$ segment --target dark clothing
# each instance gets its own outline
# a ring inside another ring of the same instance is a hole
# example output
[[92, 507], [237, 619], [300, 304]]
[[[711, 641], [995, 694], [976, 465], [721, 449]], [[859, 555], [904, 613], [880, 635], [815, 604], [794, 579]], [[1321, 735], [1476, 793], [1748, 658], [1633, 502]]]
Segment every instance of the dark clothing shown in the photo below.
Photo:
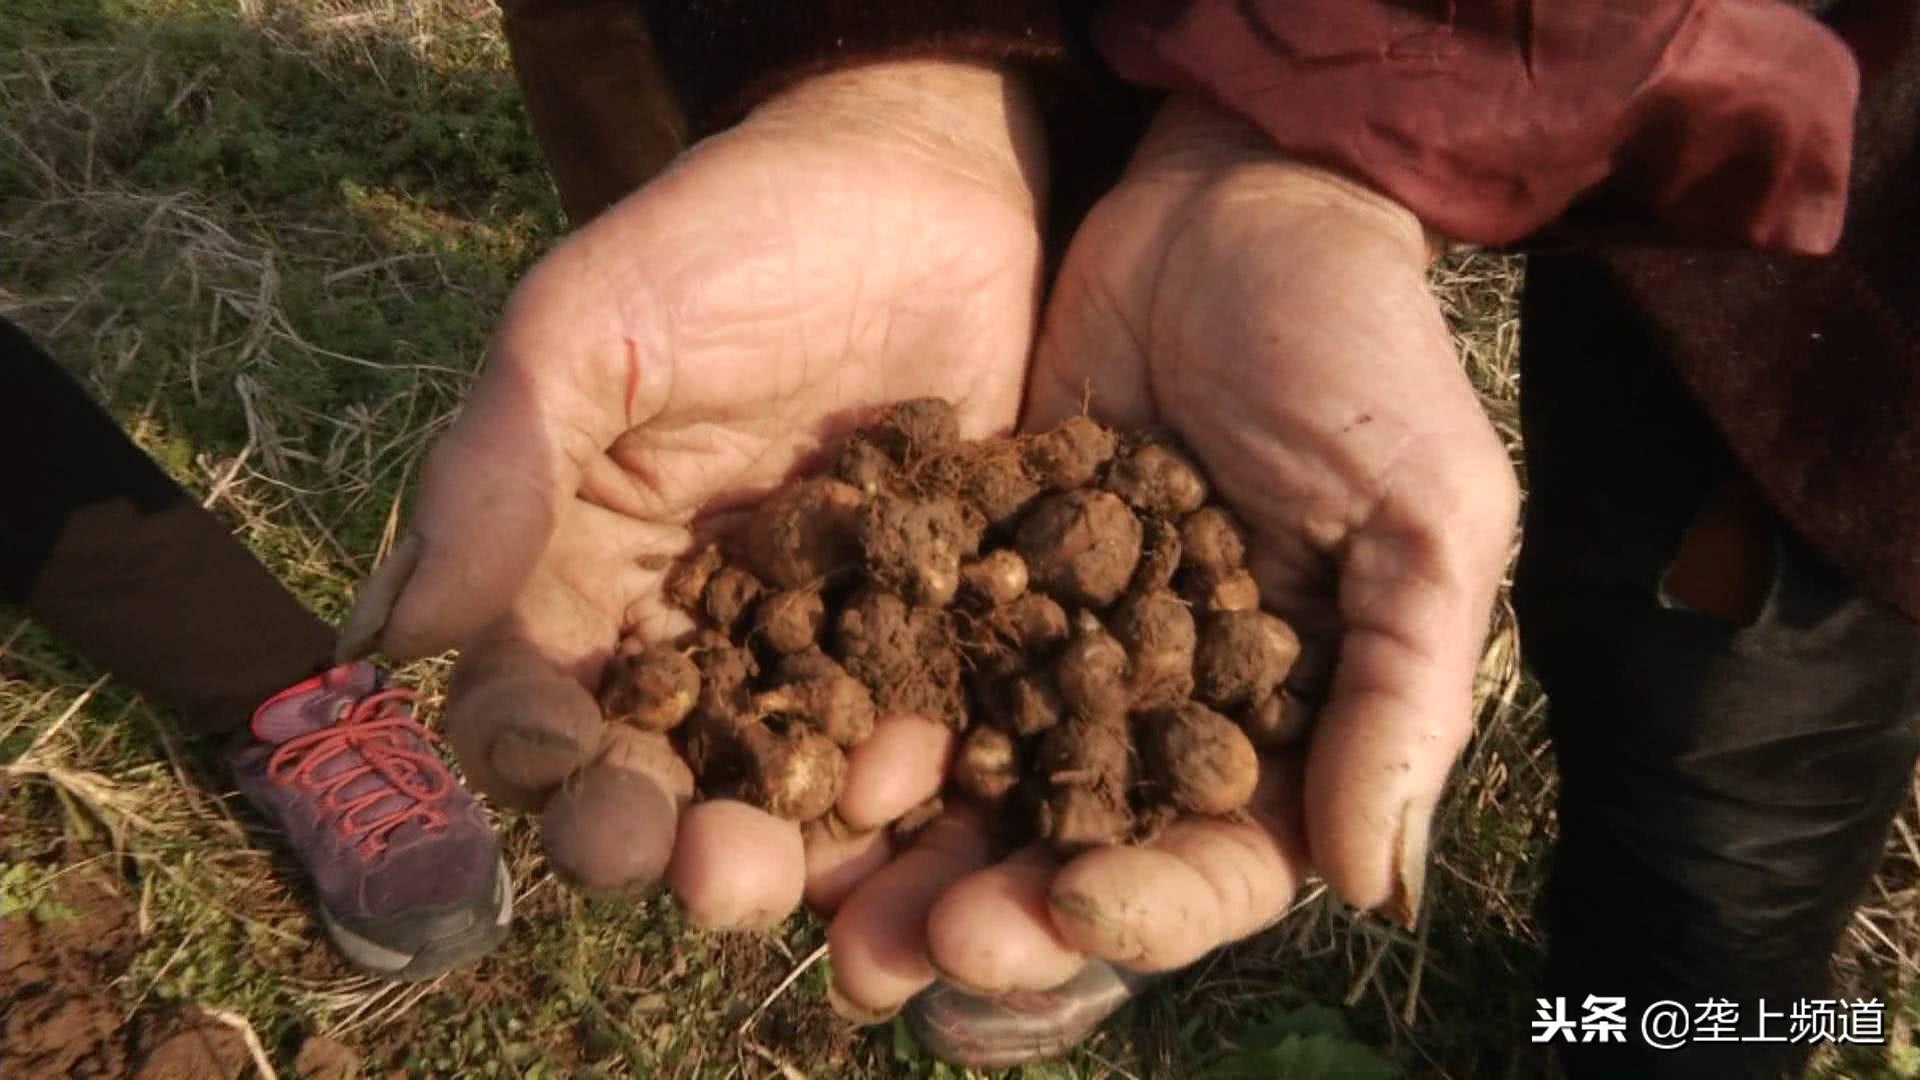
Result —
[[[1126, 0], [1106, 4], [1005, 0], [933, 5], [851, 0], [792, 5], [641, 1], [667, 76], [696, 138], [732, 122], [756, 102], [805, 75], [877, 59], [935, 56], [1003, 62], [1033, 73], [1049, 118], [1055, 173], [1067, 181], [1056, 240], [1121, 159], [1114, 149], [1147, 117], [1136, 89], [1177, 89], [1208, 95], [1266, 131], [1280, 148], [1347, 172], [1392, 194], [1456, 240], [1531, 250], [1606, 249], [1663, 340], [1663, 349], [1766, 496], [1804, 536], [1870, 593], [1920, 619], [1920, 358], [1920, 144], [1920, 4], [1912, 0], [1597, 0], [1552, 4], [1378, 0]], [[510, 0], [509, 33], [577, 14], [581, 0]], [[621, 46], [580, 37], [576, 56], [617, 51]]]
[[[1571, 1076], [1764, 1078], [1798, 1068], [1811, 1046], [1754, 1042], [1761, 1008], [1771, 1014], [1766, 1035], [1785, 1036], [1795, 1003], [1828, 997], [1829, 957], [1880, 857], [1890, 821], [1908, 794], [1920, 745], [1920, 627], [1885, 604], [1861, 597], [1844, 577], [1760, 504], [1738, 499], [1744, 479], [1730, 450], [1674, 375], [1645, 317], [1592, 259], [1531, 259], [1522, 313], [1522, 414], [1530, 487], [1513, 596], [1525, 655], [1550, 698], [1549, 722], [1560, 773], [1559, 829], [1545, 911], [1550, 945], [1550, 994], [1565, 998], [1572, 1017], [1588, 994], [1629, 999], [1627, 1044], [1562, 1046]], [[1723, 563], [1751, 563], [1763, 578], [1764, 602], [1750, 618], [1730, 619], [1663, 600], [1663, 584], [1685, 537], [1714, 506], [1720, 519], [1739, 515], [1752, 552], [1724, 543], [1713, 556]], [[1680, 1051], [1654, 1051], [1637, 1045], [1640, 1010], [1663, 998], [1694, 1008], [1712, 997], [1737, 1003], [1740, 1042], [1693, 1042]]]
[[6, 498], [0, 501], [0, 603], [19, 605], [76, 652], [176, 714], [191, 729], [208, 732], [238, 732], [268, 697], [331, 666], [335, 633], [286, 590], [222, 524], [168, 477], [62, 367], [19, 328], [0, 318], [0, 459], [18, 463]]

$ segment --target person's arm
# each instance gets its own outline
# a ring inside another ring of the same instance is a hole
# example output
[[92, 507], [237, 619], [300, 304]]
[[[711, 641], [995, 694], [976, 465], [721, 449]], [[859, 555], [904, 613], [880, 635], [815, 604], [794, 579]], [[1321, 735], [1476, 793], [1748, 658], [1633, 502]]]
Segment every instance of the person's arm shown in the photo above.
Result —
[[685, 145], [682, 119], [665, 84], [645, 22], [633, 0], [499, 0], [504, 33], [533, 130], [541, 146], [565, 213], [577, 228], [655, 176]]
[[1099, 49], [1120, 75], [1139, 83], [1208, 97], [1263, 130], [1282, 151], [1372, 184], [1455, 240], [1500, 246], [1521, 241], [1552, 225], [1570, 225], [1582, 239], [1746, 246], [1823, 254], [1836, 244], [1845, 208], [1860, 73], [1848, 44], [1816, 20], [1782, 0], [1598, 0], [1538, 4], [1500, 0], [1415, 4], [1387, 0], [1122, 0], [1104, 7], [1093, 28]]
[[[1073, 143], [1121, 97], [1104, 81], [1115, 74], [1137, 87], [1200, 93], [1250, 121], [1291, 154], [1370, 183], [1455, 240], [1496, 246], [1539, 240], [1544, 228], [1584, 239], [1733, 244], [1815, 253], [1831, 249], [1843, 218], [1859, 79], [1853, 52], [1821, 23], [1781, 0], [1587, 0], [1546, 4], [1471, 0], [1416, 5], [1398, 0], [1126, 0], [1105, 4], [996, 0], [938, 5], [855, 0], [749, 9], [738, 2], [642, 4], [693, 136], [723, 129], [760, 99], [809, 74], [886, 58], [940, 56], [1019, 64], [1046, 89], [1054, 143]], [[1056, 144], [1056, 178], [1076, 174]], [[1136, 131], [1137, 113], [1114, 126]]]
[[1070, 84], [1085, 87], [1091, 53], [1083, 39], [1091, 5], [1045, 0], [960, 0], [951, 3], [895, 2], [891, 0], [829, 0], [805, 3], [751, 4], [733, 0], [643, 0], [638, 5], [657, 45], [662, 68], [687, 119], [690, 138], [698, 139], [737, 122], [758, 103], [809, 76], [872, 62], [919, 59], [965, 60], [1015, 67], [1031, 79], [1064, 94]]
[[733, 125], [764, 100], [810, 77], [879, 62], [931, 59], [980, 63], [1012, 72], [1031, 97], [1046, 129], [1051, 190], [1047, 213], [1054, 248], [1061, 247], [1082, 214], [1117, 177], [1161, 95], [1119, 80], [1097, 56], [1088, 33], [1096, 4], [1090, 0], [842, 0], [754, 5], [734, 0], [643, 0], [638, 4], [655, 45], [663, 76], [686, 120], [687, 138], [693, 142]]

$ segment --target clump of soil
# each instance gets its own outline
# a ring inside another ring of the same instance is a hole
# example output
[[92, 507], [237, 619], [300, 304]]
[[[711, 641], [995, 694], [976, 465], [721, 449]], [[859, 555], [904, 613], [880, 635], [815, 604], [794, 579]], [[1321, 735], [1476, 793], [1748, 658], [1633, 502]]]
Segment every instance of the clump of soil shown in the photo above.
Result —
[[692, 770], [695, 798], [740, 798], [800, 823], [825, 819], [843, 791], [849, 753], [871, 734], [877, 717], [908, 712], [940, 719], [962, 733], [947, 794], [990, 803], [1062, 853], [1138, 841], [1181, 816], [1231, 816], [1243, 812], [1259, 779], [1259, 756], [1303, 741], [1312, 717], [1281, 687], [1301, 648], [1288, 624], [1264, 610], [1247, 561], [1247, 534], [1186, 448], [1164, 432], [1117, 432], [1079, 416], [1046, 433], [965, 442], [949, 403], [927, 398], [890, 407], [846, 441], [828, 471], [788, 483], [761, 501], [736, 546], [707, 546], [685, 556], [668, 576], [668, 599], [692, 615], [698, 628], [678, 642], [622, 642], [607, 669], [600, 698], [608, 720], [667, 737]]
[[83, 869], [56, 876], [33, 910], [0, 917], [0, 1076], [133, 1077], [143, 1080], [177, 1080], [237, 1077], [250, 1068], [249, 1053], [239, 1032], [189, 1008], [142, 1010], [131, 1017], [111, 986], [125, 971], [137, 947], [135, 907], [104, 871]]

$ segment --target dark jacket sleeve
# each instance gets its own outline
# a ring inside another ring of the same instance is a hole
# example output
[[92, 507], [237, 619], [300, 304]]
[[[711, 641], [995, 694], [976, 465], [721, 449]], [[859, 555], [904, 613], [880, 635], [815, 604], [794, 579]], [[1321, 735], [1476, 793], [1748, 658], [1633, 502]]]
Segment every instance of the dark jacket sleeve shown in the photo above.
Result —
[[1859, 73], [1849, 46], [1816, 20], [1781, 0], [1445, 0], [1120, 0], [1101, 10], [1093, 32], [1099, 50], [1121, 76], [1148, 85], [1206, 95], [1260, 127], [1285, 151], [1338, 168], [1387, 192], [1454, 239], [1504, 246], [1543, 229], [1581, 200], [1583, 232], [1824, 254], [1836, 243], [1845, 209]]
[[1116, 178], [1161, 93], [1121, 81], [1095, 53], [1089, 33], [1096, 0], [828, 0], [817, 2], [751, 3], [746, 0], [640, 0], [665, 78], [686, 121], [688, 139], [698, 139], [735, 123], [757, 104], [806, 77], [874, 62], [917, 59], [963, 60], [995, 65], [1020, 74], [1047, 126], [1051, 174], [1048, 229], [1055, 254], [1079, 217]]
[[[1833, 247], [1844, 214], [1858, 73], [1849, 47], [1814, 19], [1780, 0], [1124, 0], [1099, 6], [1034, 0], [982, 0], [937, 4], [855, 0], [777, 4], [646, 2], [647, 18], [694, 137], [730, 124], [759, 100], [809, 74], [879, 59], [937, 55], [1025, 65], [1044, 88], [1055, 140], [1072, 139], [1120, 99], [1102, 85], [1096, 57], [1135, 86], [1203, 94], [1262, 128], [1281, 149], [1370, 182], [1458, 241], [1505, 246], [1571, 223], [1581, 237], [1740, 245], [1819, 254]], [[1137, 132], [1136, 117], [1117, 126]]]
[[934, 3], [887, 0], [828, 0], [794, 3], [752, 3], [742, 0], [644, 0], [640, 4], [659, 50], [662, 66], [688, 119], [690, 135], [696, 138], [732, 124], [758, 103], [809, 75], [876, 61], [930, 58], [979, 61], [1018, 68], [1054, 92], [1099, 93], [1098, 82], [1112, 78], [1101, 71], [1087, 38], [1093, 0], [944, 0]]

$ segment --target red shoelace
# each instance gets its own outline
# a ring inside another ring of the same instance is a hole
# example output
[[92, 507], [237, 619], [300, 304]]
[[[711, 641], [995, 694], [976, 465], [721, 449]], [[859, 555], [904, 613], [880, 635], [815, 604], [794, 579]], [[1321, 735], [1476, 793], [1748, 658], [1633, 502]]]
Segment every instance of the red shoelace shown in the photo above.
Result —
[[[322, 810], [337, 813], [336, 828], [367, 859], [385, 850], [391, 832], [412, 819], [430, 831], [445, 827], [448, 819], [438, 803], [452, 789], [452, 778], [437, 754], [408, 745], [413, 738], [436, 743], [438, 738], [417, 724], [412, 715], [413, 690], [391, 687], [371, 694], [346, 708], [342, 717], [331, 726], [294, 737], [278, 747], [268, 761], [268, 776], [278, 783], [290, 783], [316, 790]], [[408, 804], [366, 821], [356, 816], [396, 793], [408, 797]], [[358, 752], [363, 762], [320, 779], [316, 774], [325, 764], [348, 752]], [[361, 778], [376, 774], [386, 782], [350, 799], [342, 800], [343, 790]]]

